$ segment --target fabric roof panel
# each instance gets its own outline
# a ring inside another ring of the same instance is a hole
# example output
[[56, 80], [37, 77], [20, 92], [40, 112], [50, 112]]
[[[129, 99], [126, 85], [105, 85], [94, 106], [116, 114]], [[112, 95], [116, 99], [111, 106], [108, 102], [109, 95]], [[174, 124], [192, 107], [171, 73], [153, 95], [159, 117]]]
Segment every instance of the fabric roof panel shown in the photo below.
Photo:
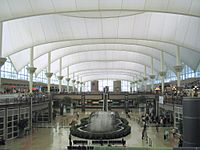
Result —
[[200, 13], [200, 5], [199, 0], [192, 0], [191, 8], [190, 9], [189, 14], [195, 14], [199, 15]]
[[30, 4], [31, 3], [27, 0], [20, 0], [20, 2], [17, 0], [7, 0], [9, 8], [11, 12], [11, 14], [19, 16], [24, 16], [24, 14], [28, 15], [32, 15], [33, 12], [32, 7]]
[[195, 44], [198, 42], [199, 43], [200, 36], [198, 31], [200, 30], [200, 19], [195, 18], [195, 19], [190, 20], [189, 27], [188, 25], [187, 33], [185, 37], [184, 42], [185, 44], [191, 46], [189, 47], [194, 47], [194, 48], [196, 47], [199, 48], [198, 49], [200, 53], [200, 47], [197, 47], [197, 46], [199, 46]]
[[116, 9], [121, 9], [122, 1], [123, 0], [99, 0], [99, 6], [101, 10], [106, 9], [111, 9], [109, 8]]
[[[33, 10], [33, 14], [38, 14], [38, 13], [40, 14], [52, 12], [55, 12], [54, 5], [51, 0], [41, 0], [43, 1], [39, 0], [28, 0], [31, 5], [31, 6]], [[17, 3], [22, 4], [23, 2], [23, 0], [20, 0], [20, 3], [19, 0], [15, 2], [19, 2]], [[26, 13], [23, 14], [27, 15]]]
[[12, 13], [10, 11], [9, 5], [7, 0], [1, 0], [0, 3], [0, 20], [3, 20], [8, 18], [12, 18]]
[[169, 11], [173, 12], [177, 12], [188, 13], [190, 9], [192, 2], [192, 0], [169, 0], [168, 9]]
[[76, 9], [76, 0], [52, 0], [53, 3], [56, 10], [56, 12], [61, 12], [59, 11], [64, 12], [67, 11], [65, 10], [71, 11]]
[[122, 8], [127, 9], [133, 9], [134, 8], [138, 10], [143, 10], [145, 2], [145, 0], [123, 0], [123, 3]]
[[105, 18], [107, 19], [102, 19], [102, 26], [103, 30], [102, 32], [103, 34], [103, 38], [115, 38], [119, 35], [117, 35], [118, 25], [118, 19], [116, 18], [107, 18], [109, 19]]
[[166, 11], [167, 10], [168, 2], [167, 0], [146, 0], [145, 5], [145, 9], [150, 10], [159, 10]]
[[81, 0], [76, 0], [77, 8], [79, 10], [84, 10], [93, 9], [94, 10], [100, 8], [98, 7], [99, 1], [97, 0], [83, 0], [85, 1]]

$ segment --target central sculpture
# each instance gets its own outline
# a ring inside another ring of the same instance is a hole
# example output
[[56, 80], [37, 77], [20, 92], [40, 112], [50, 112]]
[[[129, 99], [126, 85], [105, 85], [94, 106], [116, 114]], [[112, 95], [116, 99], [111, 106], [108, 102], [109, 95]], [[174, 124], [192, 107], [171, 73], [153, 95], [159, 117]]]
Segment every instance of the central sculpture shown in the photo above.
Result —
[[116, 122], [116, 118], [115, 113], [111, 112], [110, 112], [98, 111], [100, 112], [95, 112], [90, 115], [90, 122], [88, 126], [88, 129], [93, 132], [107, 132], [111, 131], [115, 128], [114, 126]]
[[126, 119], [122, 118], [120, 118], [119, 114], [116, 112], [108, 111], [108, 87], [106, 87], [104, 88], [103, 97], [103, 107], [102, 111], [100, 111], [94, 112], [90, 114], [90, 117], [81, 119], [81, 124], [73, 126], [70, 129], [71, 134], [78, 137], [88, 139], [109, 139], [120, 138], [130, 134], [131, 130], [131, 128], [128, 124], [128, 122]]

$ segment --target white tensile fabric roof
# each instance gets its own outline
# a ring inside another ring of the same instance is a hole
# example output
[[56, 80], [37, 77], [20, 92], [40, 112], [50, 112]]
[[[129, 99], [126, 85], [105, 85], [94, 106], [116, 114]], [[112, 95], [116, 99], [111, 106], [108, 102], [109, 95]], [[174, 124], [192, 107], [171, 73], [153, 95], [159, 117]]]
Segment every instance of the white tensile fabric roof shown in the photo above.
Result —
[[200, 61], [200, 0], [0, 0], [0, 18], [2, 34], [2, 57], [10, 57], [10, 58], [18, 72], [25, 66], [29, 64], [29, 56], [30, 48], [34, 47], [34, 65], [37, 69], [35, 74], [38, 74], [47, 67], [48, 52], [52, 52], [51, 59], [51, 72], [58, 75], [59, 69], [59, 59], [62, 58], [62, 72], [65, 77], [67, 74], [67, 68], [69, 65], [70, 77], [74, 74], [82, 78], [83, 81], [108, 78], [113, 79], [128, 80], [132, 81], [135, 78], [144, 76], [144, 67], [146, 64], [147, 70], [147, 75], [151, 75], [151, 58], [154, 57], [154, 72], [158, 73], [160, 69], [160, 52], [164, 52], [165, 69], [172, 69], [176, 64], [176, 51], [179, 46], [182, 62], [195, 70], [198, 66]]

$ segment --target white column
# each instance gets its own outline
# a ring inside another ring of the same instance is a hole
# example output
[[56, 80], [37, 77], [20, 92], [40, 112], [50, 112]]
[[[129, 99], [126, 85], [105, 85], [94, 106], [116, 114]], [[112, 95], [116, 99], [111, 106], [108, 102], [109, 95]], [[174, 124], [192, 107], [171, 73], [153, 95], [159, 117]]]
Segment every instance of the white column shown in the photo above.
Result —
[[130, 93], [132, 93], [132, 82], [130, 82]]
[[[30, 72], [29, 86], [29, 90], [31, 94], [32, 93], [33, 81], [33, 73]], [[34, 52], [33, 47], [31, 47], [30, 52], [30, 67], [33, 67], [33, 62]]]
[[[48, 55], [48, 73], [52, 72], [51, 71], [51, 52], [49, 52]], [[50, 87], [51, 79], [52, 78], [48, 77], [48, 93], [50, 93]]]
[[57, 77], [59, 81], [59, 93], [62, 92], [62, 80], [64, 76], [62, 76], [62, 58], [60, 58], [59, 61], [59, 76]]
[[48, 52], [48, 72], [51, 72], [51, 52]]
[[138, 92], [138, 80], [135, 81], [136, 92]]
[[180, 52], [180, 48], [178, 45], [176, 52], [176, 66], [174, 66], [175, 72], [176, 70], [177, 82], [177, 86], [179, 89], [180, 85], [180, 74], [183, 68], [181, 64]]
[[135, 84], [133, 80], [132, 85], [132, 92], [133, 94], [135, 90], [134, 86], [135, 88], [134, 84]]
[[85, 82], [83, 82], [83, 92], [85, 92]]
[[0, 22], [0, 59], [2, 56], [2, 46], [3, 32], [3, 24], [4, 23]]
[[51, 52], [48, 52], [48, 64], [47, 73], [45, 74], [48, 80], [48, 88], [47, 92], [50, 93], [50, 88], [51, 78], [53, 74], [52, 72], [51, 74]]
[[153, 57], [151, 57], [151, 73], [150, 77], [151, 81], [151, 85], [152, 93], [154, 90], [154, 81], [155, 77], [154, 72], [154, 66]]
[[69, 75], [69, 66], [67, 66], [67, 79], [66, 77], [67, 85], [67, 91], [69, 94], [69, 84], [70, 80]]
[[83, 90], [83, 87], [82, 76], [80, 79], [80, 91], [82, 94]]
[[33, 62], [34, 58], [34, 49], [32, 46], [30, 49], [30, 54], [29, 55], [30, 59], [29, 57], [30, 61], [29, 59], [30, 67], [27, 68], [28, 71], [30, 76], [29, 81], [29, 92], [32, 93], [33, 83], [33, 75], [36, 69], [34, 66]]
[[144, 89], [146, 92], [147, 88], [147, 83], [146, 82], [148, 78], [147, 77], [146, 72], [147, 74], [146, 69], [146, 65], [144, 65], [144, 78], [143, 76], [144, 84]]
[[73, 72], [73, 81], [72, 79], [73, 87], [73, 92], [75, 92], [75, 82], [76, 82], [75, 78], [75, 74]]
[[79, 92], [79, 87], [80, 81], [79, 80], [79, 76], [77, 76], [77, 82], [76, 80], [77, 86], [77, 92]]
[[161, 51], [160, 56], [160, 70], [159, 74], [161, 78], [162, 89], [161, 87], [161, 90], [163, 94], [164, 92], [164, 80], [166, 73], [164, 69], [164, 53], [165, 52]]
[[1, 79], [1, 68], [4, 64], [6, 62], [6, 58], [3, 58], [2, 55], [2, 41], [3, 33], [2, 32], [3, 28], [3, 24], [4, 23], [0, 22], [0, 92], [2, 87], [1, 84], [2, 86]]

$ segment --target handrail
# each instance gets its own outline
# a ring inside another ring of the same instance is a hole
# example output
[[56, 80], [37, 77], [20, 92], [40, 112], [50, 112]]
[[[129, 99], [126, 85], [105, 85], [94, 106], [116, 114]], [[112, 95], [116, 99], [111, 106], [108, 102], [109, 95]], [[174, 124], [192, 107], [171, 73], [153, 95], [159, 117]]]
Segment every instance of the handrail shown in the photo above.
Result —
[[[25, 96], [24, 97], [20, 96], [22, 97], [13, 98], [9, 98], [1, 99], [0, 101], [0, 105], [4, 105], [17, 104], [26, 104], [31, 102], [31, 97]], [[33, 96], [32, 98], [32, 102], [33, 104], [38, 103], [44, 102], [49, 100], [48, 99], [46, 96], [40, 96], [42, 97], [37, 96]]]

